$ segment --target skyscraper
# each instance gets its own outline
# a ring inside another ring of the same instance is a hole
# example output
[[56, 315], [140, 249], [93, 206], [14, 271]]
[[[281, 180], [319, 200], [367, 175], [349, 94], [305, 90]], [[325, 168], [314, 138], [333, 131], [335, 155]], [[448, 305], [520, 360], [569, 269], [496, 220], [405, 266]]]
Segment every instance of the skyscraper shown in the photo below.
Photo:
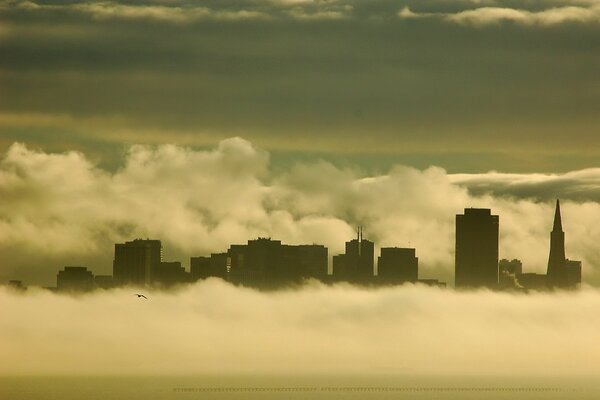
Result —
[[113, 277], [121, 284], [145, 285], [151, 283], [152, 279], [152, 272], [158, 268], [162, 260], [162, 246], [160, 240], [140, 239], [136, 239], [129, 242], [119, 244], [115, 244], [115, 255], [113, 263]]
[[466, 208], [463, 215], [456, 215], [455, 271], [455, 287], [482, 287], [495, 288], [498, 284], [498, 250], [499, 228], [499, 216], [491, 214], [491, 209]]
[[562, 229], [562, 224], [559, 199], [556, 204], [553, 228], [550, 235], [550, 248], [547, 273], [547, 283], [549, 287], [565, 287], [569, 286], [569, 282], [567, 269], [567, 265], [565, 253], [565, 235]]
[[357, 238], [345, 243], [345, 253], [340, 256], [334, 257], [333, 274], [335, 280], [341, 280], [356, 283], [366, 284], [371, 282], [374, 276], [374, 242], [362, 238], [362, 226], [357, 229]]
[[253, 240], [249, 240], [246, 245], [232, 245], [227, 253], [230, 268], [226, 278], [234, 283], [252, 287], [267, 288], [297, 284], [306, 279], [312, 278], [324, 280], [327, 275], [327, 267], [328, 251], [326, 247], [321, 245], [287, 245], [278, 240], [273, 240], [269, 238], [260, 238]]

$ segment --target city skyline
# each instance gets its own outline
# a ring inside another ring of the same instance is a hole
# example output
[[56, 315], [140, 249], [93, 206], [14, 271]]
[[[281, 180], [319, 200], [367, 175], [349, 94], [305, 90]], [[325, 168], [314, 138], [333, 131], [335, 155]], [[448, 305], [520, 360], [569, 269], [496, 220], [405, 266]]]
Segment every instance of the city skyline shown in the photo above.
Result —
[[[363, 226], [358, 225], [355, 239], [345, 242], [345, 252], [329, 258], [327, 247], [318, 244], [289, 245], [270, 238], [249, 239], [246, 245], [232, 244], [226, 252], [191, 257], [188, 270], [178, 261], [165, 261], [161, 241], [156, 239], [138, 239], [114, 245], [113, 275], [95, 275], [84, 266], [67, 266], [58, 273], [56, 287], [48, 289], [64, 292], [86, 292], [97, 288], [108, 289], [124, 286], [167, 288], [209, 278], [218, 278], [237, 285], [261, 289], [283, 289], [304, 284], [310, 279], [329, 284], [344, 283], [366, 286], [390, 286], [408, 283], [418, 283], [446, 288], [446, 283], [434, 278], [419, 276], [416, 248], [382, 247], [375, 263], [375, 243], [363, 237]], [[463, 214], [456, 214], [454, 282], [457, 289], [526, 290], [578, 289], [582, 282], [582, 262], [566, 259], [565, 242], [559, 201], [557, 198], [550, 240], [547, 274], [523, 272], [523, 263], [517, 259], [499, 259], [499, 215], [491, 215], [491, 209], [465, 208]], [[16, 289], [23, 290], [27, 288], [22, 281], [12, 279], [7, 284]]]
[[16, 145], [1, 161], [3, 199], [0, 250], [4, 260], [0, 280], [19, 279], [40, 286], [53, 285], [55, 268], [62, 265], [85, 265], [102, 275], [112, 274], [112, 245], [137, 237], [159, 237], [165, 245], [167, 259], [186, 261], [190, 256], [223, 251], [229, 244], [259, 237], [275, 237], [290, 244], [321, 243], [334, 255], [344, 253], [344, 243], [355, 236], [356, 225], [365, 225], [365, 234], [380, 247], [418, 248], [420, 270], [445, 282], [454, 282], [455, 215], [466, 207], [491, 208], [506, 221], [500, 227], [499, 258], [519, 258], [530, 272], [546, 274], [548, 255], [531, 249], [546, 248], [555, 206], [552, 194], [563, 199], [561, 206], [568, 212], [566, 247], [584, 263], [583, 280], [593, 286], [600, 285], [600, 251], [595, 240], [598, 228], [594, 222], [600, 210], [594, 201], [594, 170], [568, 175], [509, 176], [497, 173], [474, 175], [450, 174], [436, 167], [421, 170], [399, 165], [379, 175], [339, 168], [326, 162], [304, 162], [282, 169], [269, 163], [269, 153], [240, 138], [231, 138], [210, 150], [197, 150], [176, 146], [136, 147], [125, 157], [126, 167], [116, 172], [105, 171], [82, 153], [49, 153]]
[[600, 117], [600, 0], [0, 0], [0, 361], [0, 399], [20, 400], [122, 397], [149, 400], [187, 397], [326, 400], [401, 398], [599, 399], [600, 349], [597, 344], [600, 302]]

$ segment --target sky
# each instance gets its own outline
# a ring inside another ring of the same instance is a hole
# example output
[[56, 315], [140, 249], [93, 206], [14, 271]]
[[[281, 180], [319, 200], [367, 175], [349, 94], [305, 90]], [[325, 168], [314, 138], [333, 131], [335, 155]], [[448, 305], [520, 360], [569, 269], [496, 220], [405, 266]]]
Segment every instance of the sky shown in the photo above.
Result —
[[240, 136], [271, 153], [274, 163], [288, 165], [300, 160], [326, 159], [343, 166], [354, 165], [379, 173], [398, 163], [424, 168], [434, 164], [452, 172], [566, 172], [595, 166], [600, 150], [594, 145], [600, 124], [597, 114], [600, 95], [600, 6], [599, 0], [241, 0], [43, 1], [2, 0], [0, 6], [0, 149], [5, 151], [16, 141], [52, 152], [78, 149], [111, 170], [121, 167], [122, 155], [131, 145], [169, 143], [201, 149], [209, 148], [226, 138]]
[[162, 239], [166, 257], [188, 264], [189, 257], [224, 251], [229, 245], [264, 235], [292, 243], [323, 243], [332, 255], [341, 251], [360, 223], [377, 246], [416, 246], [422, 275], [453, 283], [454, 216], [467, 207], [487, 207], [500, 216], [500, 258], [521, 258], [527, 271], [545, 272], [555, 198], [562, 198], [568, 258], [584, 261], [584, 282], [600, 285], [600, 252], [596, 248], [600, 175], [596, 137], [600, 127], [600, 2], [596, 0], [351, 0], [63, 1], [3, 0], [0, 9], [0, 278], [52, 286], [57, 269], [66, 265], [86, 265], [97, 273], [110, 274], [114, 243], [141, 237]]

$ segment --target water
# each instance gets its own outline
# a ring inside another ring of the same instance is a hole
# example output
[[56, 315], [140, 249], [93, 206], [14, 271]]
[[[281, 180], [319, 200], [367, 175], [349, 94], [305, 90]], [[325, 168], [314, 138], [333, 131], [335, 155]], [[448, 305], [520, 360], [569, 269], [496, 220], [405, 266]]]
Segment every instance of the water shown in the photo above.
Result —
[[535, 399], [600, 399], [600, 385], [594, 377], [527, 377], [419, 376], [275, 376], [230, 376], [142, 376], [54, 377], [50, 376], [22, 377], [0, 377], [0, 399], [6, 400], [35, 399], [85, 400], [104, 399], [183, 399], [340, 399]]

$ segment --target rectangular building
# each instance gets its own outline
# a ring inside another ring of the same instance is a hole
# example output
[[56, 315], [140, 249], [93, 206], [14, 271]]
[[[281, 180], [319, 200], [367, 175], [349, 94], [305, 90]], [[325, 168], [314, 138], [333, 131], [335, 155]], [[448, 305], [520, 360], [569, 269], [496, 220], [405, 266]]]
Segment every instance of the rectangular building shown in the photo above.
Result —
[[415, 248], [400, 248], [395, 247], [391, 248], [381, 248], [381, 254], [378, 258], [378, 268], [377, 281], [383, 284], [401, 284], [407, 282], [416, 282], [418, 279], [418, 261]]
[[491, 209], [466, 208], [463, 214], [456, 215], [455, 270], [455, 284], [456, 288], [467, 287], [481, 287], [496, 288], [498, 284], [498, 252], [499, 230], [499, 216], [491, 214]]
[[136, 239], [129, 242], [119, 244], [115, 244], [115, 255], [113, 263], [113, 277], [122, 285], [146, 285], [152, 283], [152, 271], [158, 269], [162, 259], [162, 246], [160, 240], [140, 239]]
[[255, 240], [249, 240], [246, 245], [232, 245], [228, 251], [228, 280], [234, 283], [252, 287], [271, 288], [299, 283], [306, 279], [312, 278], [319, 279], [325, 279], [327, 275], [327, 266], [328, 252], [326, 246], [316, 245], [283, 245], [281, 241], [268, 238], [259, 238]]
[[567, 278], [569, 287], [576, 287], [580, 286], [582, 279], [582, 261], [570, 260], [566, 259]]
[[86, 267], [78, 266], [67, 266], [57, 274], [57, 290], [63, 292], [84, 292], [93, 290], [95, 288], [94, 277], [91, 271], [89, 271]]

